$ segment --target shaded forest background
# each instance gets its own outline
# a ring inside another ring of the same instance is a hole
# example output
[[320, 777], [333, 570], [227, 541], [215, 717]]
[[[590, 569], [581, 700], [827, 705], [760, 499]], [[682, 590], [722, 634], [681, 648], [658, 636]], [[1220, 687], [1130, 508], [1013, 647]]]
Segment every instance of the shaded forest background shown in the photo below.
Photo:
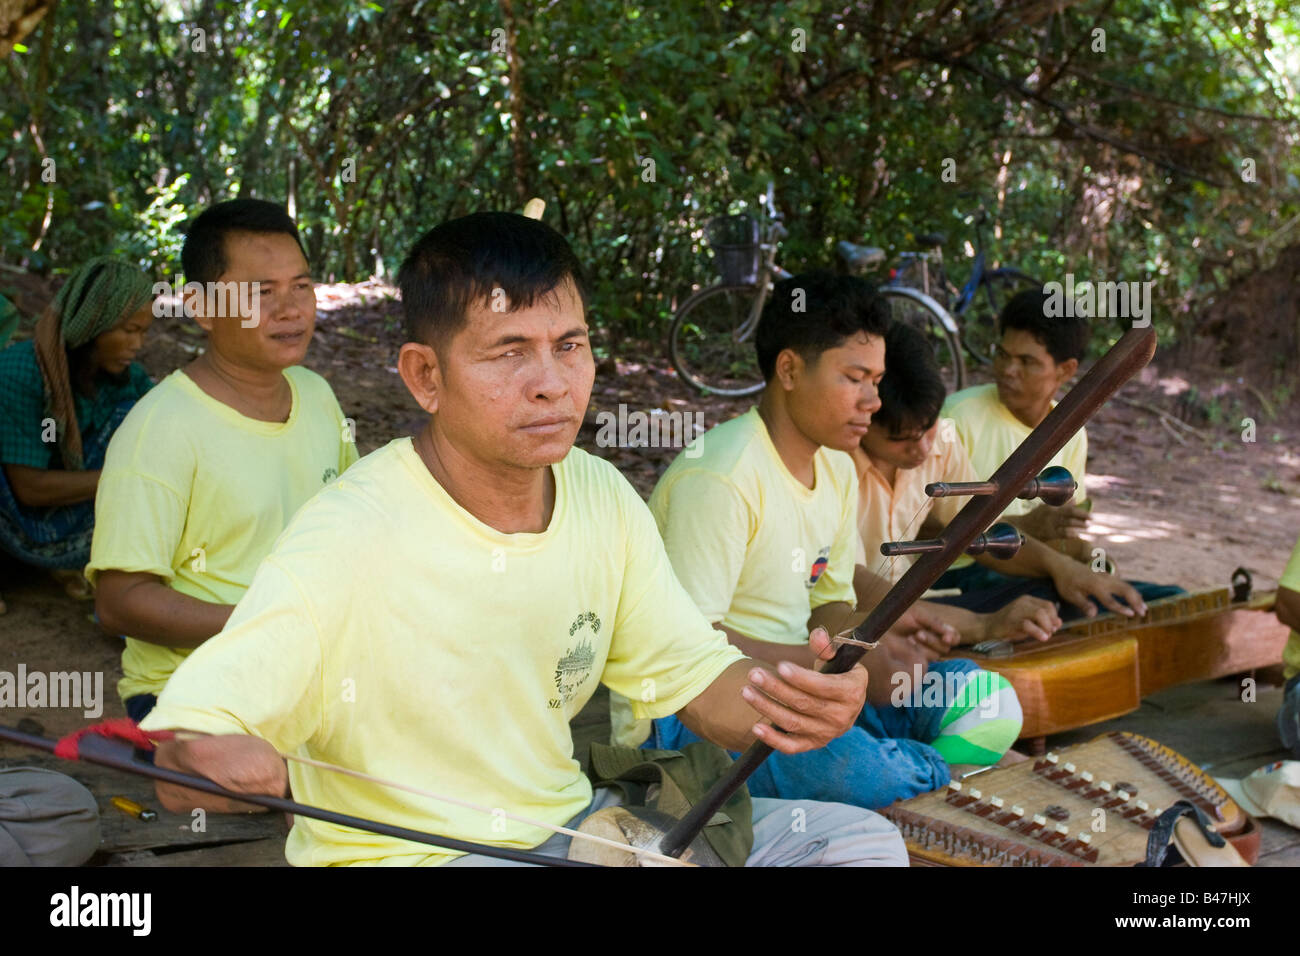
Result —
[[[774, 2], [423, 0], [335, 4], [217, 0], [56, 0], [33, 33], [0, 63], [1, 289], [16, 270], [57, 276], [91, 255], [116, 251], [169, 281], [178, 275], [182, 225], [200, 206], [239, 195], [288, 201], [319, 277], [341, 282], [391, 276], [414, 237], [438, 221], [481, 208], [519, 209], [534, 194], [548, 200], [547, 219], [573, 241], [595, 281], [592, 319], [608, 356], [660, 337], [676, 300], [713, 276], [701, 232], [709, 216], [746, 208], [773, 179], [791, 233], [781, 257], [789, 269], [829, 264], [835, 238], [869, 242], [897, 253], [924, 231], [945, 231], [953, 274], [963, 274], [975, 235], [964, 217], [980, 201], [990, 210], [993, 259], [1050, 279], [1152, 281], [1160, 338], [1190, 361], [1244, 368], [1278, 406], [1291, 399], [1300, 355], [1300, 122], [1300, 12], [1273, 0], [998, 0], [994, 2]], [[1117, 333], [1100, 322], [1097, 345]]]

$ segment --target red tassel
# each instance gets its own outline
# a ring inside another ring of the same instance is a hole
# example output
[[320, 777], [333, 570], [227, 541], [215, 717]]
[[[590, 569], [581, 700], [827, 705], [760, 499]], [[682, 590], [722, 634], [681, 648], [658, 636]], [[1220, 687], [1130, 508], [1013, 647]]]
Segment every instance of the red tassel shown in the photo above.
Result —
[[79, 742], [83, 737], [93, 734], [127, 741], [139, 748], [154, 751], [154, 742], [174, 739], [174, 731], [161, 731], [143, 732], [131, 718], [116, 718], [83, 728], [60, 739], [54, 750], [54, 754], [61, 759], [72, 760], [79, 759]]

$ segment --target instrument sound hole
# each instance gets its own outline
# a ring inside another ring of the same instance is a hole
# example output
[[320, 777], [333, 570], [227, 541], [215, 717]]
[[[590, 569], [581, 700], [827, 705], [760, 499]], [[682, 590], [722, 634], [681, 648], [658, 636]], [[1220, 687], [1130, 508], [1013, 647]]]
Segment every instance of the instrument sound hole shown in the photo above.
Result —
[[1044, 810], [1044, 815], [1059, 822], [1063, 822], [1069, 818], [1070, 814], [1066, 808], [1058, 805], [1050, 805]]

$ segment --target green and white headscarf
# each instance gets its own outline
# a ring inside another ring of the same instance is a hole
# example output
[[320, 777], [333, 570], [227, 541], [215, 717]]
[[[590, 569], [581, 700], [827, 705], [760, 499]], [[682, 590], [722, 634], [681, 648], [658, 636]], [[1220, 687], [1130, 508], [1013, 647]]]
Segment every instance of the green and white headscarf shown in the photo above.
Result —
[[55, 420], [58, 445], [66, 470], [83, 469], [81, 436], [77, 421], [67, 351], [83, 345], [110, 330], [149, 300], [152, 293], [152, 283], [139, 269], [109, 257], [97, 257], [88, 261], [74, 272], [60, 290], [35, 327], [34, 346], [44, 385], [47, 414]]

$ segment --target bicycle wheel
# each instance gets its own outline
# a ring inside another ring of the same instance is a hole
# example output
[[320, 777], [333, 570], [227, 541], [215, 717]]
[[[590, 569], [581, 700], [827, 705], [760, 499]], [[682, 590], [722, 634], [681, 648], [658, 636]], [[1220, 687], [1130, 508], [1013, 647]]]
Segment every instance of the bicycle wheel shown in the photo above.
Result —
[[758, 286], [718, 284], [701, 290], [686, 300], [674, 315], [669, 334], [669, 354], [672, 364], [682, 378], [701, 392], [732, 396], [743, 396], [758, 393], [764, 385], [758, 366], [753, 337], [756, 325], [747, 322], [759, 294]]
[[965, 387], [966, 377], [960, 335], [955, 329], [955, 321], [930, 297], [912, 288], [887, 286], [879, 289], [879, 294], [889, 302], [892, 318], [909, 324], [924, 334], [931, 345], [946, 388], [950, 394]]
[[1002, 268], [985, 273], [971, 302], [961, 315], [962, 340], [969, 355], [982, 365], [990, 365], [993, 348], [999, 338], [997, 327], [997, 318], [1005, 304], [1018, 293], [1030, 288], [1042, 288], [1042, 282], [1027, 274], [1012, 268]]

